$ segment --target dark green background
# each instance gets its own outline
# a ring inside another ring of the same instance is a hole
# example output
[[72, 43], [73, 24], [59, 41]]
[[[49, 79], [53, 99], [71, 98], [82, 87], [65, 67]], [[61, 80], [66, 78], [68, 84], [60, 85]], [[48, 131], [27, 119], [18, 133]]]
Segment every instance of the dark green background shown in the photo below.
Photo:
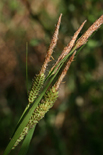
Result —
[[[28, 42], [28, 73], [29, 79], [28, 84], [30, 88], [34, 75], [38, 73], [43, 63], [53, 33], [55, 28], [55, 25], [60, 14], [63, 13], [58, 42], [53, 54], [54, 60], [51, 65], [53, 65], [60, 53], [70, 40], [74, 33], [86, 18], [87, 22], [84, 27], [79, 36], [80, 36], [88, 29], [91, 24], [103, 14], [103, 0], [97, 0], [50, 0], [4, 0], [0, 2], [0, 154], [2, 155], [15, 128], [17, 122], [24, 109], [27, 104], [27, 98], [25, 69], [26, 59], [26, 42]], [[27, 155], [99, 155], [103, 155], [103, 24], [100, 29], [92, 35], [88, 42], [79, 53], [76, 54], [75, 60], [72, 64], [64, 80], [65, 83], [62, 83], [59, 92], [59, 96], [54, 106], [37, 126]], [[17, 154], [19, 147], [11, 154]], [[50, 68], [49, 64], [47, 71], [48, 72]]]

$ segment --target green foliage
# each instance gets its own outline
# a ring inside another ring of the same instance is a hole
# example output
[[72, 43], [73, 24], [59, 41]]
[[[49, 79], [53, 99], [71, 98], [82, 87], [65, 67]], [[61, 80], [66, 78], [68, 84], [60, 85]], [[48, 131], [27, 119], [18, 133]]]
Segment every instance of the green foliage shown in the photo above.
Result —
[[36, 39], [32, 39], [30, 42], [30, 45], [33, 46], [37, 46], [40, 42], [40, 41]]

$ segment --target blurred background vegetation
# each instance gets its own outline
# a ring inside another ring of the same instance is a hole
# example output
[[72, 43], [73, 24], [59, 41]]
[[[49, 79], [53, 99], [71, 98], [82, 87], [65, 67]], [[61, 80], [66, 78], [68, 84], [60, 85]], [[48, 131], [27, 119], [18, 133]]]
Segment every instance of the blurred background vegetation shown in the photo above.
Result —
[[[26, 42], [28, 42], [28, 73], [29, 79], [28, 84], [30, 88], [34, 75], [38, 73], [43, 62], [58, 18], [61, 12], [63, 14], [58, 43], [53, 56], [55, 60], [52, 64], [54, 64], [64, 47], [70, 40], [74, 33], [86, 18], [87, 22], [80, 35], [82, 35], [93, 22], [103, 14], [103, 1], [101, 0], [50, 0], [4, 0], [0, 2], [0, 154], [2, 154], [7, 145], [16, 125], [17, 122], [24, 109], [27, 104], [26, 75], [25, 67], [26, 61]], [[75, 60], [72, 64], [66, 77], [59, 90], [59, 96], [54, 106], [45, 117], [37, 126], [28, 152], [28, 155], [79, 155], [103, 155], [103, 24], [100, 29], [92, 36], [82, 50], [76, 55]], [[12, 154], [17, 154], [19, 147], [15, 150]], [[49, 71], [50, 65], [49, 65], [47, 70]]]

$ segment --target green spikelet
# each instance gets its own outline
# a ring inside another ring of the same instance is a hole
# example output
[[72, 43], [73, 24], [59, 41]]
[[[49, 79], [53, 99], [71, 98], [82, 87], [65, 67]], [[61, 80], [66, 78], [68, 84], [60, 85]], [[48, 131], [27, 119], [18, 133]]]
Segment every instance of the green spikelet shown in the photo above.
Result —
[[28, 123], [28, 127], [31, 128], [36, 124], [44, 117], [48, 110], [52, 107], [58, 96], [58, 92], [56, 91], [55, 87], [53, 87], [48, 91], [47, 92], [44, 96], [44, 98], [34, 111]]
[[24, 138], [27, 133], [28, 133], [29, 129], [33, 128], [33, 126], [39, 122], [45, 115], [51, 107], [52, 107], [58, 96], [58, 92], [56, 91], [55, 87], [53, 87], [48, 91], [47, 92], [44, 96], [44, 98], [34, 111], [28, 123], [25, 128], [24, 128], [22, 133], [21, 133], [19, 137], [15, 143], [12, 149], [14, 149]]
[[27, 125], [23, 130], [19, 137], [12, 148], [13, 149], [23, 140], [25, 136], [28, 132], [29, 129]]
[[36, 76], [32, 85], [32, 87], [29, 93], [29, 97], [28, 98], [29, 104], [33, 103], [37, 96], [44, 82], [45, 76], [44, 74], [39, 75], [41, 74], [39, 74], [37, 75]]

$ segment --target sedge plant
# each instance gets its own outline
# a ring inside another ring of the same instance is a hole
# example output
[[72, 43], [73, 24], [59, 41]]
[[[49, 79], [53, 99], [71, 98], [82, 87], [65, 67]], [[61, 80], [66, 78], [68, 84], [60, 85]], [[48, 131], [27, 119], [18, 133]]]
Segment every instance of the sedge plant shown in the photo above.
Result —
[[[19, 152], [19, 155], [25, 155], [27, 151], [34, 131], [37, 124], [45, 115], [54, 104], [58, 97], [59, 89], [60, 85], [68, 70], [75, 57], [77, 50], [85, 44], [87, 43], [88, 39], [92, 34], [95, 31], [103, 24], [103, 15], [93, 23], [83, 35], [77, 40], [77, 38], [84, 25], [86, 22], [86, 20], [82, 23], [78, 30], [74, 33], [74, 35], [71, 40], [63, 50], [61, 54], [54, 65], [52, 67], [49, 72], [47, 76], [45, 74], [48, 63], [51, 61], [52, 54], [55, 47], [57, 43], [59, 30], [62, 14], [60, 14], [55, 30], [55, 31], [51, 40], [51, 42], [45, 58], [44, 64], [43, 64], [39, 73], [35, 77], [28, 95], [28, 104], [25, 109], [20, 119], [17, 124], [17, 126], [13, 135], [6, 149], [5, 150], [4, 155], [9, 155], [10, 151], [14, 149], [23, 141], [21, 148]], [[58, 74], [59, 72], [59, 77], [57, 76]]]

